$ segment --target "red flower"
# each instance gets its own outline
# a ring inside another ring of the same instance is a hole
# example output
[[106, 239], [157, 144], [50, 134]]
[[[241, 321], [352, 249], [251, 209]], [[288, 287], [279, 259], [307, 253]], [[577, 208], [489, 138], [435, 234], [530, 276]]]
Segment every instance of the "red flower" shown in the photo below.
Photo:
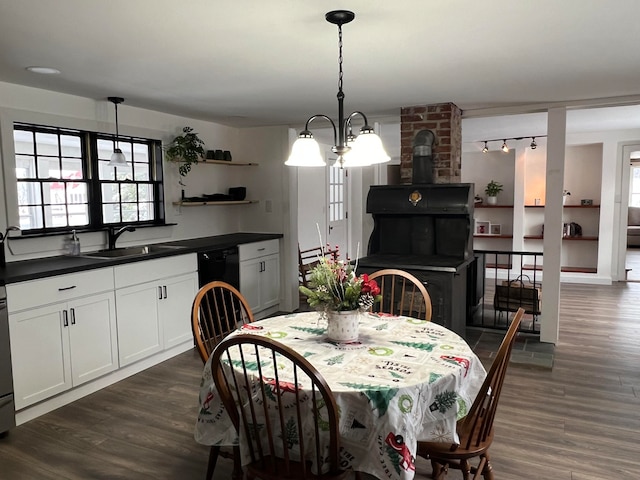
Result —
[[380, 288], [375, 280], [369, 280], [368, 274], [363, 274], [361, 277], [363, 282], [361, 290], [362, 293], [369, 293], [374, 297], [380, 294]]

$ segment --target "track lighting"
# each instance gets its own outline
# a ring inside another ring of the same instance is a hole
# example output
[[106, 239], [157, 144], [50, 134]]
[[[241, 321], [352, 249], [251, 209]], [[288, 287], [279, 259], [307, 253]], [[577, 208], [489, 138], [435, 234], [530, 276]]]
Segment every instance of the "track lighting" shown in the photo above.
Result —
[[510, 150], [507, 141], [512, 140], [519, 141], [527, 138], [531, 138], [531, 142], [529, 146], [532, 150], [537, 148], [536, 138], [543, 138], [547, 135], [537, 135], [539, 136], [523, 137], [512, 137], [500, 139], [481, 140], [484, 144], [482, 151], [484, 153], [489, 153], [488, 143], [502, 141], [501, 150], [507, 154]]

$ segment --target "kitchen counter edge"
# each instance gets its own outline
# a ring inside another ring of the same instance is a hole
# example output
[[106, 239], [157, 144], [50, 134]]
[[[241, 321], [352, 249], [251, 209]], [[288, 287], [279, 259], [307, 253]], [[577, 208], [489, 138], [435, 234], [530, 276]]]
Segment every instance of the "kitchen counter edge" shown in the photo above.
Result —
[[282, 238], [284, 234], [270, 233], [244, 233], [238, 233], [158, 243], [157, 245], [164, 245], [182, 247], [153, 253], [123, 258], [100, 258], [84, 256], [58, 256], [12, 262], [7, 263], [6, 268], [0, 268], [0, 285], [4, 285], [65, 274], [106, 267], [137, 262], [153, 259], [236, 247], [237, 245]]

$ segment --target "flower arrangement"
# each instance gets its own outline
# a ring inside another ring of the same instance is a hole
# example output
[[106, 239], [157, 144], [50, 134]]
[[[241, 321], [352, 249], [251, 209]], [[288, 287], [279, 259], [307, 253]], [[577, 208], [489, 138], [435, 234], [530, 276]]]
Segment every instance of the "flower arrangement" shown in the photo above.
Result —
[[381, 300], [380, 289], [375, 280], [370, 280], [367, 274], [356, 276], [354, 268], [349, 261], [338, 260], [339, 254], [336, 246], [336, 254], [328, 256], [320, 256], [317, 264], [310, 273], [309, 283], [311, 288], [300, 286], [300, 292], [308, 297], [307, 301], [311, 307], [319, 307], [325, 310], [341, 311], [358, 310], [365, 311], [372, 307], [375, 302]]

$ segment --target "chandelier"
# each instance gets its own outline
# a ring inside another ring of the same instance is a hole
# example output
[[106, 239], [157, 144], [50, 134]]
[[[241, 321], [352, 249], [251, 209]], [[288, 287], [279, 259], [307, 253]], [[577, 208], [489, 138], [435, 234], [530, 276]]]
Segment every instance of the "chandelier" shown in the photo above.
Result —
[[[338, 119], [337, 124], [327, 115], [317, 114], [310, 117], [306, 122], [304, 130], [300, 132], [292, 147], [291, 153], [285, 164], [289, 166], [314, 167], [325, 166], [326, 164], [320, 151], [320, 146], [309, 129], [310, 123], [319, 117], [328, 120], [333, 128], [334, 140], [334, 146], [330, 149], [338, 155], [335, 165], [342, 168], [370, 165], [387, 162], [390, 158], [385, 151], [380, 138], [368, 124], [366, 116], [361, 111], [355, 111], [344, 119], [344, 101], [343, 82], [342, 25], [350, 22], [356, 17], [353, 12], [345, 10], [336, 10], [326, 13], [325, 18], [328, 22], [338, 26], [339, 65], [338, 88]], [[361, 116], [364, 122], [364, 126], [360, 128], [359, 135], [354, 135], [352, 128], [352, 119], [357, 116]]]

